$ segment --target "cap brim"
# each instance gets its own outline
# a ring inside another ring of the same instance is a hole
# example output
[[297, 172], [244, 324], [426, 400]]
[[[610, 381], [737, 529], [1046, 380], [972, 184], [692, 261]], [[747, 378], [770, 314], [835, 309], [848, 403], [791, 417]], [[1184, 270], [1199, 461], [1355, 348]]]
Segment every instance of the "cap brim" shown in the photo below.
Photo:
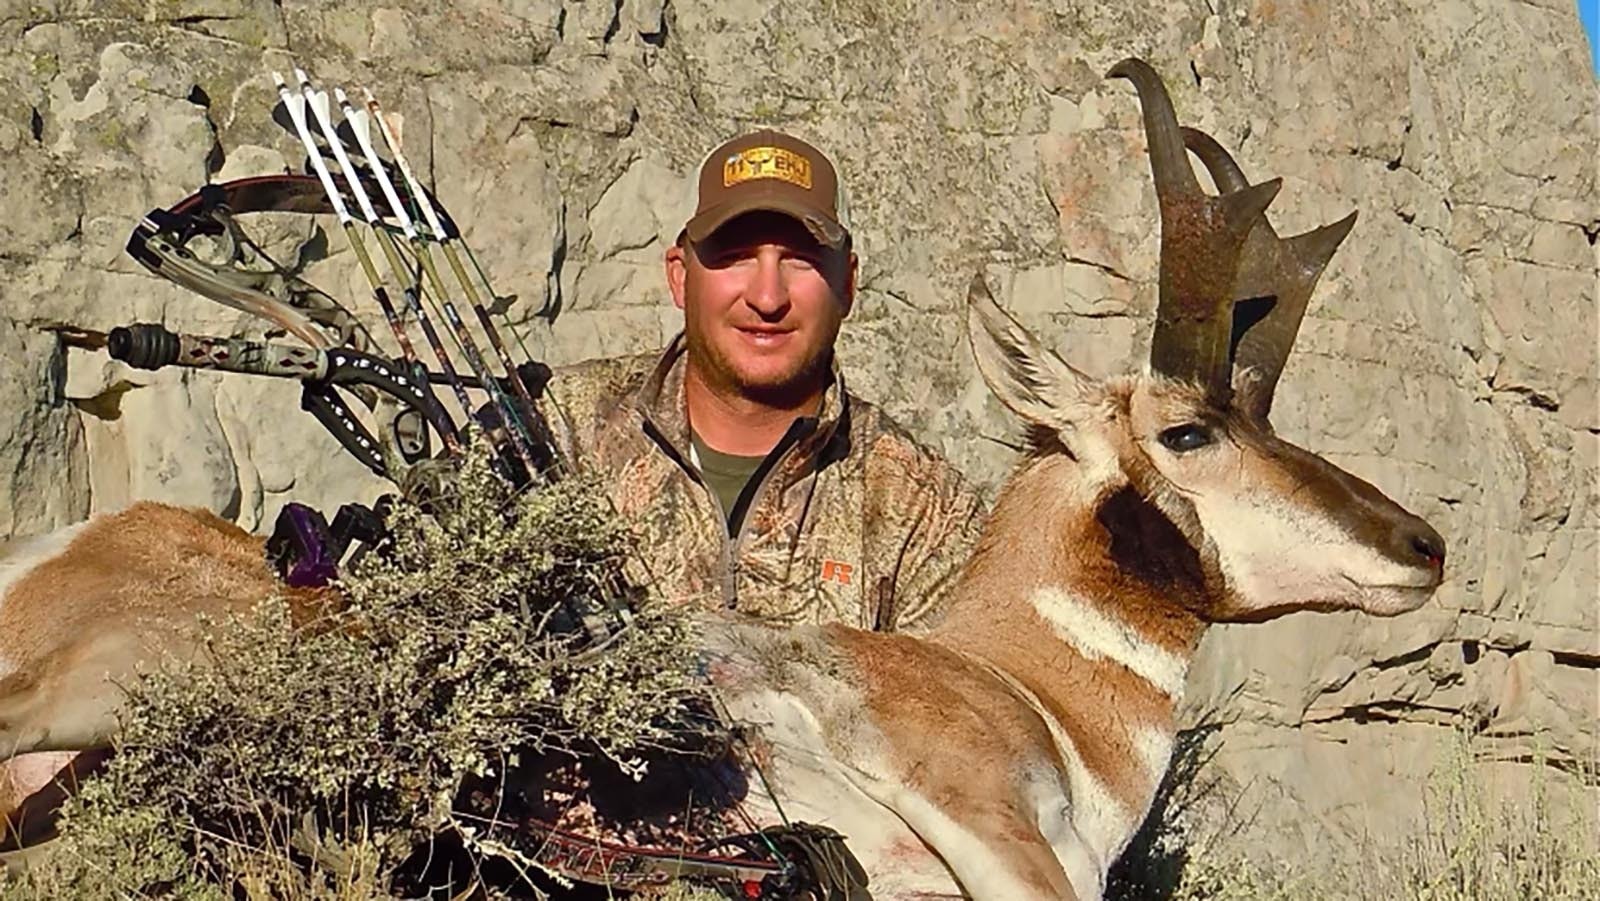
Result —
[[786, 215], [800, 222], [822, 245], [836, 249], [844, 248], [849, 236], [847, 230], [837, 221], [828, 217], [811, 205], [800, 203], [781, 194], [756, 194], [722, 204], [703, 211], [688, 221], [685, 229], [691, 241], [698, 243], [706, 239], [735, 218], [751, 212], [774, 212]]

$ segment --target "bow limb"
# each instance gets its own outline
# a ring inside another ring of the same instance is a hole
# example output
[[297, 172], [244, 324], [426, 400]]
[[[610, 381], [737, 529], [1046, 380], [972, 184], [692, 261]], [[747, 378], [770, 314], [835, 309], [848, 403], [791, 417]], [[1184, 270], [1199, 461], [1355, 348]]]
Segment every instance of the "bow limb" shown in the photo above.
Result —
[[[310, 316], [263, 288], [272, 284], [282, 286], [293, 279], [281, 272], [256, 272], [215, 266], [203, 262], [186, 247], [189, 241], [197, 236], [226, 237], [232, 232], [231, 217], [242, 213], [263, 212], [322, 213], [331, 209], [315, 180], [303, 176], [284, 175], [248, 178], [207, 186], [172, 207], [152, 211], [143, 218], [128, 240], [127, 251], [151, 272], [224, 305], [268, 320], [315, 348], [327, 348], [335, 345]], [[343, 319], [354, 319], [339, 307]]]

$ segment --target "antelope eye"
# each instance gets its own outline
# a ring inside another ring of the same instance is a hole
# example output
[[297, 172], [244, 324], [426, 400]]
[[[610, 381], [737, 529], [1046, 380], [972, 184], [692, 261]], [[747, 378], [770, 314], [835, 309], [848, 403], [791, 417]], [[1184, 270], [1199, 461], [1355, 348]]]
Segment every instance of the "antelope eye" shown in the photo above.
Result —
[[1163, 446], [1176, 453], [1183, 453], [1194, 450], [1212, 443], [1213, 436], [1209, 428], [1193, 423], [1188, 423], [1166, 429], [1159, 434], [1158, 439]]

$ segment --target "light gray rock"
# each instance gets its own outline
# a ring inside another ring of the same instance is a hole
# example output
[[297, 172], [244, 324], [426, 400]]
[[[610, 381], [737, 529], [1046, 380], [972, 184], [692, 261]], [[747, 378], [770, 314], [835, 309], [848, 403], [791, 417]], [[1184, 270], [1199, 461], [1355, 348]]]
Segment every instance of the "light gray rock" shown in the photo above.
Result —
[[[1281, 232], [1298, 232], [1360, 209], [1360, 222], [1323, 280], [1278, 396], [1279, 431], [1375, 483], [1435, 523], [1450, 540], [1449, 580], [1429, 608], [1396, 620], [1305, 616], [1209, 634], [1191, 676], [1193, 721], [1222, 723], [1218, 766], [1259, 803], [1263, 847], [1293, 848], [1403, 828], [1441, 737], [1454, 723], [1481, 729], [1486, 754], [1524, 762], [1532, 749], [1580, 759], [1600, 742], [1600, 386], [1595, 247], [1600, 106], [1581, 33], [1569, 4], [1134, 4], [564, 2], [270, 3], [265, 0], [184, 0], [164, 4], [100, 3], [91, 18], [49, 5], [0, 12], [0, 153], [0, 354], [8, 377], [0, 391], [0, 533], [31, 533], [142, 497], [202, 504], [260, 529], [289, 498], [326, 506], [382, 490], [298, 409], [292, 387], [262, 379], [138, 374], [84, 354], [63, 355], [43, 327], [64, 322], [98, 329], [142, 318], [201, 333], [261, 335], [262, 325], [151, 278], [120, 250], [137, 217], [214, 179], [300, 167], [304, 152], [266, 114], [276, 98], [267, 72], [300, 64], [324, 81], [370, 86], [406, 124], [408, 154], [462, 223], [528, 349], [552, 363], [647, 350], [670, 338], [679, 322], [660, 281], [660, 258], [692, 205], [692, 172], [712, 145], [760, 124], [785, 127], [830, 151], [846, 176], [862, 265], [860, 298], [840, 344], [848, 380], [991, 489], [1009, 468], [1014, 425], [981, 386], [968, 359], [960, 312], [965, 281], [982, 266], [1002, 302], [1082, 369], [1102, 376], [1141, 365], [1154, 309], [1157, 219], [1132, 92], [1100, 75], [1122, 56], [1143, 55], [1165, 74], [1182, 118], [1217, 134], [1254, 178], [1285, 177], [1271, 216]], [[257, 223], [271, 252], [358, 311], [383, 346], [390, 340], [341, 233], [299, 221]]]
[[91, 495], [83, 428], [63, 396], [64, 364], [53, 335], [21, 327], [6, 319], [0, 319], [0, 360], [5, 361], [6, 378], [0, 381], [0, 412], [8, 426], [0, 434], [0, 528], [5, 535], [38, 533], [82, 519], [90, 510]]

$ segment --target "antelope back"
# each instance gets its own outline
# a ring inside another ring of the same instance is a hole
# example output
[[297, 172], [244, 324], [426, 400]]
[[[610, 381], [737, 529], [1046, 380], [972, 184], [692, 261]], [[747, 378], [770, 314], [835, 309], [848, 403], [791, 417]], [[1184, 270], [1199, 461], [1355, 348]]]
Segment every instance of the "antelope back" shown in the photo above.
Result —
[[143, 502], [47, 536], [7, 544], [1, 551], [0, 594], [0, 760], [36, 751], [77, 750], [104, 746], [115, 732], [124, 686], [139, 672], [170, 656], [187, 657], [199, 651], [198, 628], [234, 613], [247, 614], [271, 595], [285, 595], [298, 623], [314, 617], [334, 596], [280, 585], [267, 564], [262, 540], [206, 511]]
[[278, 588], [265, 560], [262, 540], [207, 511], [142, 502], [117, 513], [100, 516], [44, 536], [20, 540], [4, 550], [7, 576], [0, 599], [0, 659], [18, 665], [45, 655], [86, 633], [111, 627], [159, 629], [162, 624], [188, 624], [201, 614], [217, 615], [248, 609]]

